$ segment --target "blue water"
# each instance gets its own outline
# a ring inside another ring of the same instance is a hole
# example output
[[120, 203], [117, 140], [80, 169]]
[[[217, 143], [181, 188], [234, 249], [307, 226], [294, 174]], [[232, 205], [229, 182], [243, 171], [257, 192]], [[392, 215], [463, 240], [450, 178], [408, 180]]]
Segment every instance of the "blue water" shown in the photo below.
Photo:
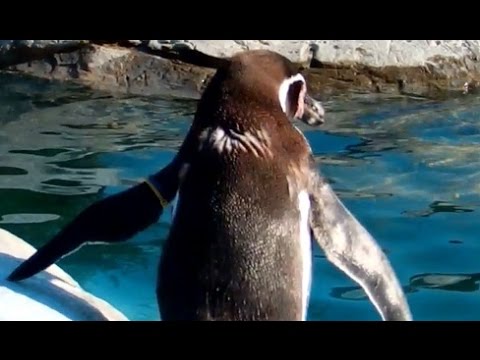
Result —
[[[480, 222], [477, 215], [480, 202], [480, 158], [478, 147], [480, 140], [480, 98], [472, 96], [440, 101], [372, 96], [357, 96], [353, 98], [332, 98], [325, 102], [328, 117], [326, 125], [318, 130], [302, 126], [316, 156], [319, 168], [352, 212], [374, 236], [386, 252], [403, 285], [415, 319], [420, 320], [480, 320]], [[4, 76], [0, 81], [0, 225], [36, 246], [43, 244], [78, 213], [92, 202], [126, 188], [164, 166], [172, 159], [190, 124], [196, 102], [134, 97], [112, 97], [107, 94], [86, 91], [78, 87]], [[133, 320], [159, 320], [155, 296], [155, 281], [160, 252], [170, 223], [170, 209], [154, 226], [123, 244], [87, 246], [58, 263], [87, 290], [111, 303]], [[310, 320], [378, 320], [379, 316], [357, 285], [331, 265], [316, 247], [314, 262], [314, 280], [309, 312]]]

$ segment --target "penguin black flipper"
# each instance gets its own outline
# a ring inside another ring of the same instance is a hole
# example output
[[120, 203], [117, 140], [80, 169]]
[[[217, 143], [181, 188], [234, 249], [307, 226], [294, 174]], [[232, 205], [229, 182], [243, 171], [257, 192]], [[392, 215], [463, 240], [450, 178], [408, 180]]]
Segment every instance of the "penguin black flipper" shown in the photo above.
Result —
[[311, 169], [310, 196], [310, 226], [315, 239], [324, 252], [328, 260], [341, 270], [362, 287], [384, 321], [412, 321], [412, 316], [404, 292], [388, 259], [369, 232], [364, 228], [338, 198], [329, 184], [325, 182], [317, 172]]
[[178, 188], [178, 178], [180, 162], [176, 159], [163, 169], [149, 178], [148, 182], [143, 182], [124, 191], [105, 198], [92, 204], [84, 210], [72, 221], [47, 243], [38, 249], [36, 253], [19, 265], [8, 277], [8, 281], [20, 281], [36, 274], [86, 244], [91, 243], [113, 243], [125, 241], [146, 228], [156, 222], [163, 212], [166, 205], [174, 199]]

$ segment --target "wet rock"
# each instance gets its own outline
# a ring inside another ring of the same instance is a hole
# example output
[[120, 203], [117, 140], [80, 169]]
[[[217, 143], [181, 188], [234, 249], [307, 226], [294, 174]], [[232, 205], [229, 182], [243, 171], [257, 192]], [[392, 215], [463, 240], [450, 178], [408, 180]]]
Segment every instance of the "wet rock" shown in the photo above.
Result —
[[0, 320], [7, 321], [124, 321], [128, 320], [123, 314], [103, 300], [83, 290], [80, 285], [59, 267], [55, 264], [35, 276], [21, 282], [15, 283], [5, 280], [9, 273], [15, 269], [21, 262], [30, 257], [36, 250], [26, 242], [5, 230], [0, 229]]
[[96, 89], [105, 90], [117, 93], [128, 93], [138, 95], [167, 95], [177, 97], [198, 98], [207, 80], [213, 73], [212, 69], [200, 67], [186, 63], [167, 59], [138, 50], [114, 45], [102, 45], [91, 44], [68, 53], [57, 53], [48, 58], [10, 66], [7, 70], [57, 80], [72, 80]]
[[311, 80], [312, 84], [321, 84], [327, 92], [331, 89], [346, 91], [350, 90], [383, 93], [393, 93], [428, 96], [434, 97], [451, 92], [462, 93], [475, 91], [480, 80], [480, 65], [479, 60], [480, 40], [344, 40], [326, 41], [316, 40], [312, 42], [313, 54]]
[[480, 84], [480, 40], [88, 40], [0, 40], [0, 68], [53, 79], [78, 81], [95, 88], [139, 94], [150, 95], [167, 93], [177, 96], [198, 98], [205, 82], [224, 57], [230, 56], [237, 52], [252, 49], [268, 49], [281, 53], [294, 62], [304, 67], [312, 92], [319, 96], [352, 92], [381, 93], [436, 97], [451, 93], [462, 94], [475, 92]]
[[72, 51], [88, 44], [89, 40], [0, 40], [0, 68], [8, 67], [7, 66], [39, 59], [47, 58], [56, 53]]
[[436, 96], [450, 92], [464, 93], [474, 91], [480, 82], [480, 68], [479, 64], [480, 40], [474, 40], [221, 40], [156, 40], [149, 43], [150, 47], [177, 54], [177, 57], [189, 62], [193, 52], [199, 52], [211, 58], [220, 58], [232, 55], [236, 52], [249, 49], [269, 49], [281, 53], [294, 62], [309, 67], [306, 72], [312, 91], [318, 94], [336, 94], [349, 91], [428, 96]]

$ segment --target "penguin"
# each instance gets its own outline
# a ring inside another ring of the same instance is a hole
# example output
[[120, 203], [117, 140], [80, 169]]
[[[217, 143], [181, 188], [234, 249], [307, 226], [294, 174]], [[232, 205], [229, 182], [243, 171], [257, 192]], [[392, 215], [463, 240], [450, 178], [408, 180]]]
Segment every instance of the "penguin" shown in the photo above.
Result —
[[[29, 278], [42, 271], [59, 260], [76, 252], [84, 245], [93, 244], [111, 244], [125, 241], [157, 222], [167, 206], [173, 203], [172, 218], [175, 213], [179, 178], [182, 173], [182, 167], [186, 147], [183, 145], [175, 157], [167, 166], [156, 173], [149, 176], [139, 184], [120, 192], [95, 202], [82, 211], [57, 234], [42, 246], [38, 248], [34, 255], [23, 262], [6, 278], [10, 281], [17, 282]], [[320, 102], [305, 94], [304, 104], [300, 104], [306, 109], [300, 120], [309, 125], [319, 125], [324, 123], [324, 110]], [[225, 63], [229, 59], [218, 62]]]
[[239, 53], [224, 61], [206, 87], [200, 100], [190, 129], [174, 160], [164, 169], [143, 184], [94, 204], [10, 275], [8, 280], [17, 281], [32, 276], [82, 244], [101, 240], [109, 242], [124, 241], [153, 223], [172, 199], [177, 199], [171, 227], [159, 261], [156, 291], [161, 320], [306, 320], [311, 286], [312, 260], [312, 239], [324, 250], [328, 260], [363, 288], [383, 320], [412, 320], [410, 309], [392, 266], [374, 239], [346, 208], [317, 170], [309, 144], [292, 120], [299, 119], [312, 126], [323, 124], [325, 110], [308, 93], [305, 79], [297, 67], [282, 55], [268, 50], [253, 50]]
[[176, 208], [171, 228], [162, 252], [158, 270], [157, 295], [161, 318], [167, 321], [229, 321], [306, 321], [311, 285], [312, 263], [312, 239], [316, 240], [332, 263], [363, 287], [383, 320], [412, 320], [410, 309], [396, 275], [387, 258], [373, 238], [344, 206], [316, 169], [311, 149], [305, 137], [291, 120], [302, 119], [310, 125], [322, 124], [307, 114], [323, 112], [311, 105], [304, 76], [288, 59], [272, 51], [258, 50], [239, 53], [218, 69], [205, 90], [197, 108], [192, 125], [183, 144], [185, 151], [179, 183]]

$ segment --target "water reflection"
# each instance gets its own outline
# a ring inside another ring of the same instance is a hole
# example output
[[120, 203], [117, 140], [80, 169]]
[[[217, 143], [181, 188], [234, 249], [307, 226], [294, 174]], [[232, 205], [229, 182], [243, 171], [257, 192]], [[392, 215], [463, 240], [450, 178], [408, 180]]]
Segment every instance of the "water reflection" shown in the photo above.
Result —
[[[416, 274], [403, 287], [411, 299], [412, 312], [421, 318], [426, 311], [419, 295], [427, 295], [430, 302], [443, 302], [442, 293], [466, 294], [478, 289], [478, 274], [473, 273], [480, 258], [480, 223], [475, 216], [480, 199], [480, 158], [477, 153], [480, 140], [480, 97], [470, 96], [440, 101], [360, 95], [355, 98], [332, 98], [324, 102], [329, 119], [322, 128], [314, 129], [299, 123], [311, 145], [319, 169], [353, 213], [375, 237], [401, 274]], [[168, 163], [183, 140], [195, 109], [196, 101], [119, 96], [85, 90], [78, 86], [0, 76], [0, 178], [0, 225], [36, 246], [44, 243], [84, 208], [95, 201], [130, 186]], [[115, 305], [133, 319], [154, 319], [158, 317], [155, 296], [155, 278], [160, 253], [171, 218], [168, 210], [157, 224], [125, 243], [109, 246], [88, 246], [61, 261], [61, 265], [89, 290]], [[314, 285], [310, 318], [345, 319], [341, 300], [366, 300], [360, 287], [340, 287], [345, 280], [343, 275], [327, 267], [322, 253], [316, 253], [314, 272], [321, 272]], [[473, 316], [461, 307], [452, 307], [445, 299], [448, 315], [442, 310], [428, 316], [435, 319], [480, 316], [480, 308]], [[354, 318], [362, 318], [364, 308], [355, 308], [356, 303], [349, 303]], [[449, 271], [424, 274], [426, 267]], [[330, 306], [331, 299], [338, 302]]]
[[468, 204], [460, 205], [456, 205], [452, 203], [441, 201], [435, 201], [429, 205], [427, 210], [415, 211], [405, 211], [402, 213], [409, 216], [418, 217], [428, 217], [437, 213], [468, 213], [474, 211], [473, 207], [480, 205], [480, 204], [472, 204], [471, 203], [469, 207]]
[[424, 289], [441, 290], [461, 292], [473, 292], [479, 290], [480, 273], [466, 274], [455, 274], [427, 273], [425, 274], [420, 274], [415, 276], [410, 279], [410, 284], [417, 289], [423, 288]]
[[11, 175], [9, 176], [16, 175], [24, 175], [28, 173], [26, 170], [20, 168], [14, 167], [0, 166], [0, 175]]
[[[152, 99], [104, 96], [88, 91], [61, 87], [56, 94], [44, 83], [46, 94], [33, 91], [28, 95], [17, 98], [17, 102], [31, 104], [15, 114], [15, 122], [8, 119], [0, 120], [0, 138], [0, 160], [1, 164], [0, 175], [17, 175], [15, 179], [3, 177], [1, 185], [11, 188], [28, 189], [50, 193], [75, 194], [96, 193], [102, 187], [122, 184], [117, 168], [103, 163], [104, 154], [137, 151], [145, 149], [153, 149], [173, 151], [179, 146], [190, 123], [194, 104], [190, 101], [169, 101], [161, 99]], [[39, 97], [47, 96], [50, 100], [38, 107]], [[4, 103], [0, 97], [0, 109]], [[9, 104], [12, 97], [7, 97]]]
[[[480, 290], [480, 273], [465, 274], [457, 273], [450, 274], [444, 273], [426, 273], [416, 275], [410, 278], [409, 284], [401, 286], [406, 294], [410, 294], [418, 292], [423, 289], [428, 290], [441, 290], [455, 292], [474, 292]], [[351, 286], [347, 287], [335, 287], [331, 289], [330, 295], [334, 298], [345, 300], [368, 300], [368, 297], [361, 287], [355, 286]]]

